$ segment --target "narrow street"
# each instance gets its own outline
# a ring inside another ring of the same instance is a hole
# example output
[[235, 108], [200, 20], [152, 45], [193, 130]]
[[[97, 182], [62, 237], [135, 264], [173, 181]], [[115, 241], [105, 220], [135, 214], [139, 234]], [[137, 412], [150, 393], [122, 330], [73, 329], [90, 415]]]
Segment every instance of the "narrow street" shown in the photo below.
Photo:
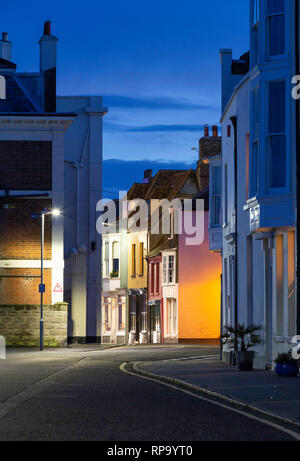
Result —
[[194, 346], [171, 346], [143, 346], [114, 348], [103, 350], [93, 347], [72, 348], [68, 349], [39, 352], [8, 352], [7, 359], [0, 362], [0, 440], [87, 440], [110, 441], [271, 441], [283, 441], [294, 440], [291, 436], [268, 425], [210, 402], [196, 398], [183, 392], [149, 380], [123, 372], [119, 367], [124, 362], [174, 359], [204, 356], [217, 356], [218, 348]]

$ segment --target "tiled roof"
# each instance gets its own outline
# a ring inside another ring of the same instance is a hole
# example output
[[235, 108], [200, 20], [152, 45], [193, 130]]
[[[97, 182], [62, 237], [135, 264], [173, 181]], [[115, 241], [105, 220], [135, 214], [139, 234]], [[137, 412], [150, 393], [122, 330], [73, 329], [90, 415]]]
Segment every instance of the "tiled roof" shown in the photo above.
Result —
[[146, 199], [147, 192], [149, 188], [151, 183], [134, 183], [133, 185], [128, 192], [127, 196], [128, 200], [142, 199]]
[[5, 74], [6, 84], [6, 99], [0, 99], [0, 113], [38, 113], [35, 107], [28, 97], [21, 88], [13, 74]]
[[195, 174], [193, 170], [159, 170], [155, 176], [152, 182], [146, 195], [146, 200], [157, 199], [161, 199], [165, 198], [171, 200], [177, 196], [187, 180], [187, 179]]

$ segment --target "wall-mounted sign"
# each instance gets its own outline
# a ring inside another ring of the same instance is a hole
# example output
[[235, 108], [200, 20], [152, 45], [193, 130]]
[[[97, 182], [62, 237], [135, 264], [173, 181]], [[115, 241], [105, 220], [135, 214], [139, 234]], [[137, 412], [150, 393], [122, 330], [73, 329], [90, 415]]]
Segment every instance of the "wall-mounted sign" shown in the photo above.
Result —
[[53, 292], [58, 293], [62, 293], [63, 291], [61, 285], [58, 283], [57, 283], [54, 288], [53, 291]]

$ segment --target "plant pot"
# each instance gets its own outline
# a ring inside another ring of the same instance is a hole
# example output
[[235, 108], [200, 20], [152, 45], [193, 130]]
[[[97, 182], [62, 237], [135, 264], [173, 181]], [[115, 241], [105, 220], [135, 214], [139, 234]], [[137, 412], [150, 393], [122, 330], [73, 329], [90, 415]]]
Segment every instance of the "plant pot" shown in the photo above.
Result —
[[294, 377], [298, 376], [299, 372], [299, 366], [295, 364], [281, 363], [279, 363], [275, 365], [275, 371], [278, 376], [289, 377]]
[[249, 351], [245, 352], [237, 352], [237, 359], [238, 367], [240, 371], [252, 371], [253, 369], [254, 351]]

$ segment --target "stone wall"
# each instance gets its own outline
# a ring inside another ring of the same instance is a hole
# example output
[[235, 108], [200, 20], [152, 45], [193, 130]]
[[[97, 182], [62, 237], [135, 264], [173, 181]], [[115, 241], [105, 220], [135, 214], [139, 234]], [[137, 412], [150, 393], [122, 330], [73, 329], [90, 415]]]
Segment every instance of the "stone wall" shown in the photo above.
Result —
[[[40, 305], [0, 305], [0, 335], [4, 336], [7, 346], [39, 346], [40, 310]], [[44, 345], [54, 347], [65, 346], [67, 343], [67, 303], [56, 303], [55, 305], [44, 305]]]

